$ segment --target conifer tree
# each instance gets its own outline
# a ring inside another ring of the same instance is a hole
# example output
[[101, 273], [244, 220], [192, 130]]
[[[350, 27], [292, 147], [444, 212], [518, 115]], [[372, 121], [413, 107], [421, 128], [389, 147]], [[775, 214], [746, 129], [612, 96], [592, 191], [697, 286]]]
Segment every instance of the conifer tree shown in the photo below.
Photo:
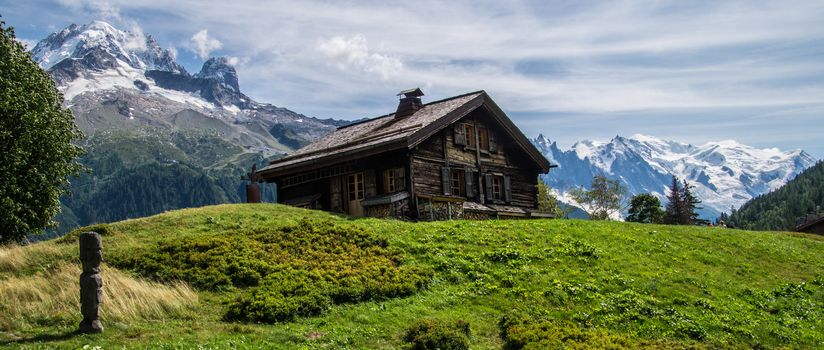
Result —
[[694, 186], [689, 184], [685, 179], [681, 191], [681, 201], [682, 207], [680, 224], [689, 225], [702, 222], [698, 217], [697, 210], [702, 208], [698, 206], [701, 202], [693, 193]]
[[673, 176], [671, 185], [667, 196], [668, 202], [665, 209], [664, 218], [663, 222], [666, 224], [675, 225], [680, 224], [681, 220], [683, 216], [682, 212], [683, 206], [681, 193], [682, 192], [677, 176]]

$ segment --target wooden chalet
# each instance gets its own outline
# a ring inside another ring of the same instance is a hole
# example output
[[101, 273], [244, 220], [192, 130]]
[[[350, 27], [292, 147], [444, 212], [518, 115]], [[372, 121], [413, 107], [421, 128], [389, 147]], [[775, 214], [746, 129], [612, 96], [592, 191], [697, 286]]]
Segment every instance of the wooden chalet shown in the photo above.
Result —
[[800, 220], [794, 231], [808, 233], [819, 234], [824, 235], [824, 215], [809, 214], [799, 219]]
[[277, 184], [279, 203], [348, 214], [353, 216], [396, 217], [422, 220], [479, 219], [506, 217], [548, 217], [536, 211], [537, 177], [550, 169], [550, 164], [484, 91], [473, 92], [425, 104], [420, 100], [423, 94], [419, 88], [401, 92], [397, 110], [393, 113], [341, 127], [332, 133], [257, 171], [257, 175], [264, 181]]

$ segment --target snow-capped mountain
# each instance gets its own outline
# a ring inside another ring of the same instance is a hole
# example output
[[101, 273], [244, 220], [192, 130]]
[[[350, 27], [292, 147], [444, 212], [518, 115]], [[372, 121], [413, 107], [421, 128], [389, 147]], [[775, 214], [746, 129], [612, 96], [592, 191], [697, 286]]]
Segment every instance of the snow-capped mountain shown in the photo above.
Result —
[[33, 57], [52, 77], [63, 94], [67, 105], [74, 111], [79, 125], [89, 131], [113, 125], [111, 120], [100, 122], [95, 110], [107, 105], [117, 105], [121, 115], [137, 125], [150, 126], [165, 125], [176, 122], [170, 117], [188, 109], [203, 119], [197, 124], [207, 124], [218, 121], [233, 131], [226, 135], [249, 151], [269, 155], [288, 151], [331, 131], [344, 122], [328, 119], [322, 120], [305, 116], [286, 109], [255, 101], [241, 92], [237, 72], [229, 60], [223, 57], [214, 57], [207, 60], [200, 71], [193, 75], [176, 62], [172, 51], [162, 48], [151, 35], [120, 30], [105, 22], [97, 21], [84, 25], [74, 24], [43, 39], [31, 51]]
[[646, 135], [634, 135], [628, 138], [617, 136], [608, 142], [588, 141], [577, 142], [568, 150], [560, 150], [556, 143], [541, 135], [532, 141], [551, 162], [560, 166], [542, 177], [547, 184], [558, 192], [562, 201], [569, 189], [580, 186], [588, 187], [594, 175], [601, 174], [621, 181], [630, 194], [649, 192], [662, 199], [662, 204], [666, 203], [665, 197], [673, 175], [686, 180], [695, 186], [695, 192], [702, 201], [702, 217], [713, 218], [732, 207], [737, 208], [753, 197], [777, 189], [807, 168], [815, 164], [815, 159], [802, 150], [782, 151], [776, 148], [759, 149], [730, 140], [710, 143], [699, 146], [664, 140]]
[[152, 35], [145, 36], [141, 34], [118, 30], [106, 22], [96, 21], [82, 26], [74, 24], [58, 32], [53, 33], [36, 45], [31, 51], [34, 59], [45, 69], [49, 69], [69, 58], [81, 59], [90, 54], [94, 56], [100, 54], [118, 60], [135, 69], [154, 69], [182, 73], [186, 70], [176, 63], [174, 56], [169, 50], [162, 49]]

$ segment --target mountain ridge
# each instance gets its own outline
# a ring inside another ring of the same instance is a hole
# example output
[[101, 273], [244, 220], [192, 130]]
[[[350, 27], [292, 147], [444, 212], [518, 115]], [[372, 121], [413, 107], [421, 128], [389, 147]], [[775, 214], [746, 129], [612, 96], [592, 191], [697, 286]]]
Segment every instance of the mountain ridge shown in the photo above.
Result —
[[667, 140], [648, 135], [636, 134], [629, 137], [617, 135], [608, 142], [586, 140], [578, 141], [567, 150], [561, 150], [556, 143], [541, 134], [531, 141], [551, 162], [560, 166], [543, 177], [544, 181], [559, 194], [561, 200], [569, 202], [566, 192], [572, 188], [581, 186], [588, 187], [593, 176], [600, 174], [617, 179], [627, 188], [630, 194], [651, 193], [663, 200], [673, 175], [696, 185], [696, 193], [703, 202], [700, 214], [706, 218], [713, 219], [723, 212], [728, 212], [731, 207], [738, 208], [748, 200], [778, 188], [815, 163], [815, 159], [803, 150], [782, 151], [776, 148], [759, 149], [731, 140], [708, 142], [699, 146]]
[[[87, 135], [82, 144], [88, 151], [79, 161], [91, 171], [73, 179], [70, 188], [72, 195], [61, 198], [61, 212], [56, 218], [59, 226], [40, 239], [62, 234], [78, 226], [151, 214], [173, 209], [210, 204], [245, 202], [242, 176], [255, 164], [261, 166], [349, 122], [311, 117], [274, 105], [255, 101], [242, 92], [238, 75], [230, 59], [218, 56], [207, 59], [198, 73], [190, 73], [176, 61], [174, 52], [161, 47], [153, 36], [121, 30], [101, 20], [82, 25], [73, 24], [51, 34], [36, 44], [30, 53], [39, 65], [48, 72], [64, 96], [64, 105], [72, 111], [77, 125]], [[274, 188], [262, 184], [262, 197], [267, 201], [274, 201]]]
[[[278, 141], [270, 132], [259, 134], [260, 129], [270, 130], [279, 123], [292, 130], [301, 139], [300, 143], [309, 142], [349, 122], [310, 117], [285, 108], [255, 101], [241, 91], [238, 75], [231, 61], [224, 57], [212, 57], [206, 60], [198, 73], [192, 74], [176, 62], [174, 53], [161, 47], [153, 36], [121, 30], [102, 20], [83, 25], [73, 24], [42, 39], [30, 52], [40, 66], [48, 71], [65, 97], [65, 102], [77, 115], [86, 112], [73, 107], [83, 104], [83, 100], [105, 101], [107, 96], [119, 91], [118, 97], [135, 109], [144, 105], [164, 105], [166, 112], [152, 116], [152, 122], [164, 123], [167, 116], [189, 108], [207, 116], [216, 118], [257, 140], [255, 148], [274, 155], [292, 150], [293, 140]], [[149, 114], [151, 107], [142, 109]]]

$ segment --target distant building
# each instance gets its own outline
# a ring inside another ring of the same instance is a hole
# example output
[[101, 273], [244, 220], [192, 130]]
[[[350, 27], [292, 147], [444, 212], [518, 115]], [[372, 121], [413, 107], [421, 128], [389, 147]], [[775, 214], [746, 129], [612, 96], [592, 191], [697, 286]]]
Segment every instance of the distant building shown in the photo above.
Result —
[[341, 127], [334, 132], [257, 171], [264, 181], [277, 184], [279, 202], [296, 206], [350, 214], [354, 216], [397, 217], [425, 220], [472, 218], [480, 219], [503, 217], [547, 217], [536, 211], [537, 176], [550, 170], [550, 164], [484, 91], [478, 91], [424, 104], [420, 101], [423, 93], [419, 88], [401, 92], [397, 110], [393, 113]]
[[817, 215], [809, 214], [804, 217], [800, 219], [795, 231], [800, 232], [819, 234], [824, 234], [824, 215]]

